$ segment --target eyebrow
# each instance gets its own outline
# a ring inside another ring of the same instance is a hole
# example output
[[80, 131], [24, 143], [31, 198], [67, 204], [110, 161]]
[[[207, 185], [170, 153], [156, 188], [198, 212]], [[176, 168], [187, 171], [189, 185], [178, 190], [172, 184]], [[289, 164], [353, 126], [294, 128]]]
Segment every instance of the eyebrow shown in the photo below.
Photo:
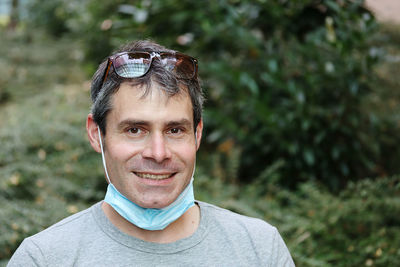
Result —
[[127, 119], [122, 121], [117, 125], [117, 129], [121, 130], [127, 127], [128, 126], [142, 126], [149, 125], [149, 123], [145, 121], [141, 120], [139, 120]]
[[173, 127], [182, 126], [186, 128], [190, 128], [192, 124], [189, 120], [185, 119], [180, 119], [182, 120], [168, 122], [168, 123], [165, 125], [169, 128]]

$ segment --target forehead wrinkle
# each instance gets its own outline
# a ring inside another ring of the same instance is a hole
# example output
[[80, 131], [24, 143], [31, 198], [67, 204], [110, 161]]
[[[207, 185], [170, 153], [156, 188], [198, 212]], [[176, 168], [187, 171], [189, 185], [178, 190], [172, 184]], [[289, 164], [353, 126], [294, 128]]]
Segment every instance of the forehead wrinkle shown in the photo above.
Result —
[[[181, 82], [178, 82], [176, 90], [173, 91], [166, 88], [152, 77], [145, 81], [141, 81], [145, 77], [136, 78], [128, 79], [120, 84], [118, 89], [124, 85], [122, 84], [126, 84], [133, 89], [137, 89], [138, 90], [142, 89], [142, 93], [139, 99], [145, 99], [148, 95], [153, 93], [153, 92], [156, 87], [158, 92], [164, 93], [167, 97], [167, 101], [172, 97], [183, 96], [187, 95], [190, 100], [190, 96], [187, 85]], [[111, 102], [113, 103], [114, 96], [120, 91], [116, 90], [111, 97]], [[111, 110], [113, 107], [111, 105]]]
[[[156, 89], [154, 83], [149, 89], [149, 94], [144, 94], [145, 88], [147, 86], [132, 86], [130, 83], [126, 82], [124, 86], [122, 83], [119, 91], [112, 95], [111, 104], [111, 112], [122, 120], [126, 120], [130, 119], [139, 121], [143, 119], [140, 115], [142, 111], [142, 109], [146, 109], [145, 106], [150, 105], [152, 101], [159, 101], [158, 106], [158, 112], [160, 112], [160, 118], [162, 117], [163, 111], [163, 106], [167, 107], [171, 100], [172, 101], [181, 102], [181, 104], [188, 104], [188, 108], [190, 109], [190, 116], [189, 120], [193, 120], [193, 116], [192, 112], [193, 108], [189, 93], [188, 92], [185, 87], [177, 93], [171, 96], [161, 88], [159, 84]], [[137, 107], [136, 114], [137, 117], [130, 118], [128, 114], [125, 113], [123, 106], [130, 105], [129, 100], [126, 95], [133, 97], [132, 102], [136, 102]], [[183, 118], [179, 116], [173, 116], [172, 120], [165, 120], [168, 121], [178, 121]], [[160, 97], [154, 96], [154, 94], [159, 94]], [[125, 118], [121, 118], [120, 116], [124, 116]], [[126, 118], [124, 115], [128, 115]], [[130, 92], [127, 90], [131, 90]]]
[[179, 85], [180, 89], [174, 92], [168, 91], [163, 89], [163, 86], [156, 82], [154, 82], [153, 85], [148, 88], [144, 88], [143, 90], [143, 94], [138, 99], [145, 100], [148, 96], [151, 100], [153, 94], [157, 93], [166, 96], [165, 98], [161, 97], [160, 96], [159, 100], [164, 100], [164, 105], [167, 106], [171, 99], [178, 100], [184, 100], [186, 96], [187, 97], [189, 98], [190, 108], [193, 109], [193, 108], [190, 96], [188, 91], [187, 86], [186, 86], [182, 84]]

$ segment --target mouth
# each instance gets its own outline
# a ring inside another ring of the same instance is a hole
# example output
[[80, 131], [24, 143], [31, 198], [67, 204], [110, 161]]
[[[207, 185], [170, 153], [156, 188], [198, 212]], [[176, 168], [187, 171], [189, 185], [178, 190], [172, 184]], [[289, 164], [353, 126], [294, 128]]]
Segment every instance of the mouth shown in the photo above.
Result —
[[133, 172], [135, 175], [141, 178], [145, 179], [158, 180], [162, 180], [170, 178], [176, 174], [176, 173], [161, 174], [147, 173], [137, 172]]

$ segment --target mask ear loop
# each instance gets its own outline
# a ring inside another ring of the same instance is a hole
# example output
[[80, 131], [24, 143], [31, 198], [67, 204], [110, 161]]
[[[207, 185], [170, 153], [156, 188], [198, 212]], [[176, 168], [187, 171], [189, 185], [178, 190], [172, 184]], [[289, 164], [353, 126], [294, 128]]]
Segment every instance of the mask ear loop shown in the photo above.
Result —
[[109, 184], [112, 184], [109, 177], [107, 170], [105, 157], [103, 147], [101, 133], [99, 127], [97, 127], [98, 131], [99, 138], [101, 150], [103, 166], [105, 171], [106, 177]]
[[[192, 175], [192, 182], [194, 180], [194, 176], [196, 167], [196, 163], [195, 161], [193, 170]], [[195, 144], [197, 148], [197, 129], [195, 129]]]

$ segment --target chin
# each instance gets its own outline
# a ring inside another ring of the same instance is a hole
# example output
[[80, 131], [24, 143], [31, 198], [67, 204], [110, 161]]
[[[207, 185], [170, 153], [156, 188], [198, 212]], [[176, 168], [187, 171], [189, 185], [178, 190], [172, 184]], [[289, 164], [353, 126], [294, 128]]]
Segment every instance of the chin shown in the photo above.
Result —
[[169, 200], [163, 199], [154, 199], [154, 200], [143, 203], [143, 208], [148, 208], [161, 209], [166, 207], [172, 203], [176, 199], [167, 199]]

